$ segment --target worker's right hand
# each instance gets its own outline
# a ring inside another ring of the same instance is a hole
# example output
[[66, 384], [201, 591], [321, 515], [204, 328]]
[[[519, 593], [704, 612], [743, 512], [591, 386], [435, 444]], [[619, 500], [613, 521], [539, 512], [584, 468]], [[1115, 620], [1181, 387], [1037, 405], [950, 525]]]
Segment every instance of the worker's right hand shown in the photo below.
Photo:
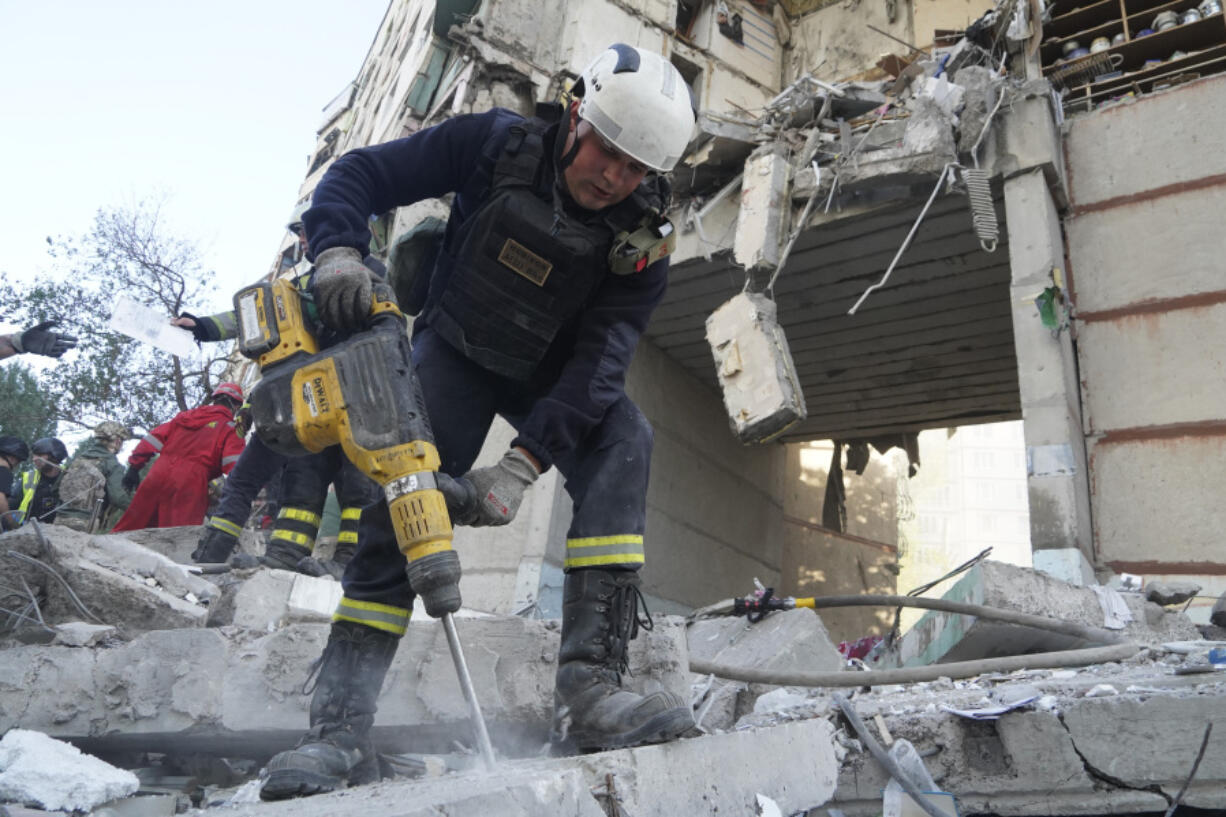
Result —
[[58, 358], [77, 345], [77, 337], [49, 331], [50, 327], [55, 326], [60, 322], [54, 320], [43, 322], [12, 337], [13, 347], [20, 353], [29, 353]]
[[129, 466], [122, 480], [122, 485], [125, 490], [131, 491], [135, 491], [138, 487], [141, 480], [141, 474], [140, 469], [134, 466]]
[[333, 247], [319, 254], [316, 259], [313, 286], [316, 307], [321, 321], [329, 328], [351, 330], [361, 328], [368, 320], [371, 309], [372, 284], [370, 271], [362, 262], [362, 257], [358, 250], [347, 247]]

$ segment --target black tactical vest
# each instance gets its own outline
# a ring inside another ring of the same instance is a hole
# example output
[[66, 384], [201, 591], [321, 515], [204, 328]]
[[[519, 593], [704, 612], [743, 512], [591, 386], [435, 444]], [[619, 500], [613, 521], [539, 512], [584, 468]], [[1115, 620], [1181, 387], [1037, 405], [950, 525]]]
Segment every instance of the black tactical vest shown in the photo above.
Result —
[[559, 331], [579, 314], [609, 271], [609, 259], [615, 238], [633, 230], [646, 219], [660, 220], [638, 193], [618, 205], [582, 220], [555, 205], [553, 165], [542, 138], [550, 125], [536, 118], [512, 125], [506, 146], [496, 162], [486, 201], [462, 224], [440, 254], [438, 264], [449, 268], [442, 291], [433, 297], [425, 318], [432, 328], [464, 355], [490, 372], [518, 380], [531, 378]]

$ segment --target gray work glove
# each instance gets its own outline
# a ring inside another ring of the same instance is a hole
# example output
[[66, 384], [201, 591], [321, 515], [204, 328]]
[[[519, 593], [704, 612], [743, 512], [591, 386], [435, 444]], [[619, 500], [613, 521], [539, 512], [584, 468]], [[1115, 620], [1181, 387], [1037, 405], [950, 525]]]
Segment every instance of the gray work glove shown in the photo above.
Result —
[[478, 527], [506, 525], [515, 518], [527, 488], [533, 484], [539, 476], [537, 470], [525, 454], [516, 449], [510, 449], [495, 466], [471, 470], [463, 477], [473, 485], [477, 500], [475, 504], [468, 512], [453, 517], [453, 524]]
[[29, 353], [58, 358], [78, 344], [75, 336], [48, 331], [50, 327], [58, 325], [59, 321], [53, 320], [41, 323], [19, 334], [12, 337], [12, 344], [18, 353]]
[[316, 259], [313, 288], [316, 306], [321, 321], [331, 328], [348, 330], [359, 329], [365, 325], [371, 312], [372, 292], [372, 273], [362, 262], [362, 256], [358, 250], [347, 247], [333, 247], [319, 254]]

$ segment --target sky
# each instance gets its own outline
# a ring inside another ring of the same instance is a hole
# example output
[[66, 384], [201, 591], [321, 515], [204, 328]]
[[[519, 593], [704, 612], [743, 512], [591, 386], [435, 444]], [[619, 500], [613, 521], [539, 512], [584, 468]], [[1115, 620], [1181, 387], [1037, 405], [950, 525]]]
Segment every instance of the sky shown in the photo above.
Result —
[[[166, 197], [163, 212], [175, 235], [196, 242], [220, 290], [215, 302], [198, 307], [205, 314], [227, 307], [232, 292], [266, 272], [274, 259], [314, 145], [324, 106], [357, 76], [389, 0], [259, 0], [192, 3], [125, 0], [45, 2], [0, 0], [0, 271], [28, 281], [50, 267], [45, 237], [87, 233], [97, 210]], [[0, 303], [0, 330], [12, 328]]]

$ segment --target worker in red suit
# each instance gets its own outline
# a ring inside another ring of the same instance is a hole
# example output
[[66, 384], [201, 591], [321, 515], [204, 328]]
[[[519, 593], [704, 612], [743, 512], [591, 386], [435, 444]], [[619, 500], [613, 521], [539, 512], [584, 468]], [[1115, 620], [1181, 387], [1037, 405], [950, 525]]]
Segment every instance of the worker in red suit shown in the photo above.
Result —
[[[243, 392], [237, 384], [228, 382], [219, 384], [205, 405], [179, 413], [170, 421], [155, 428], [139, 443], [129, 459], [124, 484], [128, 489], [140, 485], [127, 510], [112, 530], [117, 531], [202, 524], [209, 502], [209, 482], [232, 469], [244, 447], [244, 440], [236, 427], [235, 414], [243, 403]], [[142, 483], [141, 469], [155, 455], [159, 456]]]

